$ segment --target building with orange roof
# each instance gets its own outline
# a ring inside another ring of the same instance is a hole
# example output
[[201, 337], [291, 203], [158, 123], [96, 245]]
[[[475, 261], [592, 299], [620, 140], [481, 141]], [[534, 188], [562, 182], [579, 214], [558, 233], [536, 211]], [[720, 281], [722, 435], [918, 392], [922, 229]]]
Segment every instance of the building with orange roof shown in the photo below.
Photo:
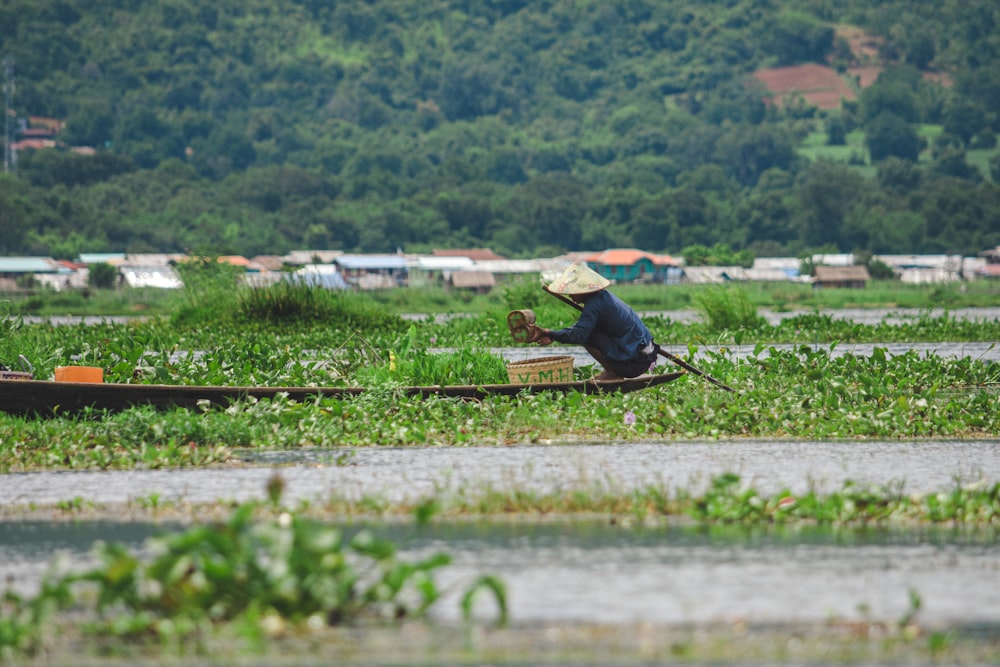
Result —
[[602, 276], [616, 282], [677, 282], [681, 275], [680, 262], [674, 258], [667, 255], [660, 255], [636, 249], [609, 249], [584, 258], [587, 264]]
[[218, 262], [244, 268], [248, 268], [251, 264], [250, 260], [243, 256], [233, 255], [224, 255], [217, 258]]
[[497, 254], [490, 248], [472, 248], [470, 249], [433, 249], [432, 254], [436, 257], [466, 257], [474, 261], [497, 261], [507, 259]]

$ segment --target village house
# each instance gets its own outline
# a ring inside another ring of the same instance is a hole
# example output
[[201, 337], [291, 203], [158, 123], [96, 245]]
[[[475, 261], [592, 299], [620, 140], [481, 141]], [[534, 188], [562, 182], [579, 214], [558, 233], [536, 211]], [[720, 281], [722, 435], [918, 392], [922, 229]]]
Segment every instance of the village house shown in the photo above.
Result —
[[516, 277], [539, 275], [549, 283], [565, 270], [572, 262], [564, 258], [554, 258], [548, 259], [542, 258], [540, 259], [518, 259], [484, 260], [476, 261], [473, 268], [476, 272], [492, 274], [498, 283]]
[[681, 282], [685, 284], [701, 285], [706, 284], [718, 284], [732, 282], [744, 282], [748, 280], [746, 269], [738, 266], [685, 266], [682, 271]]
[[495, 253], [492, 249], [486, 248], [474, 248], [472, 249], [434, 249], [431, 254], [435, 257], [464, 257], [476, 262], [505, 260], [506, 258]]
[[471, 291], [480, 294], [488, 294], [496, 285], [496, 279], [494, 274], [486, 272], [474, 271], [457, 271], [450, 275], [449, 284], [452, 289]]
[[406, 262], [407, 268], [407, 285], [416, 288], [434, 286], [450, 285], [453, 274], [464, 271], [470, 271], [474, 265], [473, 260], [465, 256], [454, 255], [432, 256], [421, 255], [408, 258]]
[[397, 254], [367, 255], [357, 254], [341, 254], [335, 258], [334, 263], [347, 283], [353, 287], [364, 290], [383, 289], [404, 286], [407, 282], [407, 264], [404, 256]]
[[980, 277], [987, 278], [1000, 279], [1000, 246], [997, 246], [996, 248], [980, 252], [977, 256], [985, 262], [975, 273]]
[[345, 254], [342, 250], [294, 250], [286, 254], [283, 258], [284, 263], [291, 266], [302, 266], [310, 264], [333, 264], [337, 258]]
[[679, 282], [681, 275], [680, 262], [669, 256], [650, 253], [635, 249], [609, 249], [590, 256], [585, 259], [588, 266], [604, 277], [616, 282], [655, 282], [660, 283]]
[[[292, 272], [260, 274], [263, 276], [271, 276], [273, 281], [283, 280], [290, 283], [322, 288], [332, 290], [346, 290], [350, 288], [335, 264], [307, 264]], [[247, 277], [251, 280], [256, 280], [256, 278]]]
[[[864, 287], [872, 278], [865, 267], [856, 267], [854, 254], [816, 254], [806, 260], [818, 269], [816, 279], [800, 274], [802, 259], [791, 257], [756, 258], [751, 268], [736, 266], [684, 266], [680, 260], [635, 249], [615, 249], [569, 253], [554, 258], [504, 259], [489, 249], [435, 250], [433, 254], [350, 254], [337, 250], [297, 250], [283, 256], [265, 255], [248, 259], [242, 256], [221, 256], [216, 259], [242, 269], [245, 282], [254, 286], [271, 285], [291, 275], [294, 281], [338, 289], [382, 289], [406, 286], [418, 288], [433, 286], [487, 293], [501, 281], [517, 276], [531, 276], [544, 282], [553, 279], [574, 261], [583, 261], [614, 282], [628, 282], [709, 284], [731, 282], [811, 282], [817, 287], [837, 286]], [[89, 267], [102, 263], [117, 267], [120, 286], [178, 288], [183, 286], [175, 265], [193, 259], [184, 253], [83, 253], [73, 262], [37, 257], [0, 257], [0, 291], [22, 291], [26, 281], [55, 290], [88, 287]], [[909, 283], [930, 283], [1000, 277], [1000, 246], [970, 258], [957, 255], [882, 255], [873, 257], [891, 267], [899, 280]]]
[[[898, 279], [902, 282], [910, 284], [921, 284], [951, 282], [965, 279], [967, 259], [959, 255], [878, 255], [873, 258], [892, 268]], [[972, 268], [970, 263], [968, 269]]]
[[27, 256], [25, 257], [0, 257], [0, 292], [14, 292], [23, 290], [22, 285], [27, 281], [33, 280], [43, 285], [48, 284], [51, 288], [58, 284], [57, 289], [67, 286], [73, 273], [72, 269], [49, 257]]
[[859, 265], [843, 266], [821, 266], [815, 266], [815, 275], [813, 281], [813, 288], [864, 288], [870, 279], [867, 267]]

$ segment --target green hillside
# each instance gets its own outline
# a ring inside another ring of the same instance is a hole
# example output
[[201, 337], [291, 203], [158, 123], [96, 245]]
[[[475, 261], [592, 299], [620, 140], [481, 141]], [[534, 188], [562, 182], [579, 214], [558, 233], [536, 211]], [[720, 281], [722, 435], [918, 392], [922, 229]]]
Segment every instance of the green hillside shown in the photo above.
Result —
[[[1000, 128], [1000, 6], [984, 0], [915, 3], [907, 1], [672, 2], [652, 0], [371, 0], [367, 2], [231, 0], [213, 2], [112, 0], [0, 0], [0, 50], [13, 71], [12, 126], [27, 129], [32, 116], [64, 120], [55, 149], [17, 151], [16, 168], [0, 178], [0, 253], [71, 257], [82, 251], [198, 251], [255, 255], [308, 247], [370, 252], [484, 245], [514, 257], [628, 245], [674, 254], [691, 245], [720, 243], [761, 254], [797, 254], [809, 249], [973, 253], [1000, 244], [1000, 167], [995, 134]], [[775, 104], [750, 75], [757, 69], [806, 63], [883, 66], [883, 74], [841, 110]], [[858, 52], [835, 29], [855, 25], [879, 40], [877, 53]], [[926, 73], [946, 74], [950, 85], [935, 83]]]

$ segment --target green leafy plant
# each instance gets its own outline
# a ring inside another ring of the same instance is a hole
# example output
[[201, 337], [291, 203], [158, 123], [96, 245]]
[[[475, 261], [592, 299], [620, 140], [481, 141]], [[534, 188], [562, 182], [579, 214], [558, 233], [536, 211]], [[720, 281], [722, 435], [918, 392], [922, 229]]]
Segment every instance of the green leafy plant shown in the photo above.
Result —
[[[262, 520], [256, 517], [265, 506], [255, 502], [240, 504], [225, 523], [195, 525], [183, 531], [154, 538], [147, 548], [154, 555], [148, 560], [119, 543], [102, 543], [95, 549], [99, 564], [89, 571], [47, 578], [39, 594], [30, 600], [8, 593], [0, 610], [0, 657], [26, 653], [40, 649], [46, 625], [86, 600], [92, 602], [97, 619], [86, 618], [82, 624], [92, 635], [141, 641], [151, 638], [182, 640], [207, 638], [216, 629], [232, 626], [242, 627], [251, 636], [283, 634], [286, 626], [303, 630], [363, 620], [391, 621], [423, 615], [441, 596], [432, 573], [450, 563], [450, 556], [440, 552], [412, 562], [399, 557], [396, 544], [364, 529], [350, 535], [344, 530], [280, 510], [280, 485], [269, 485], [271, 507], [279, 511], [276, 519]], [[466, 619], [472, 620], [472, 600], [481, 590], [492, 594], [497, 604], [499, 622], [507, 622], [506, 586], [497, 578], [486, 574], [472, 582], [460, 601]], [[417, 517], [424, 522], [434, 513], [426, 508]]]
[[507, 381], [506, 365], [502, 357], [484, 350], [464, 348], [448, 352], [435, 353], [417, 345], [417, 328], [411, 326], [396, 348], [389, 351], [387, 360], [378, 365], [358, 370], [355, 376], [360, 383], [372, 386], [415, 385], [470, 385], [503, 383]]

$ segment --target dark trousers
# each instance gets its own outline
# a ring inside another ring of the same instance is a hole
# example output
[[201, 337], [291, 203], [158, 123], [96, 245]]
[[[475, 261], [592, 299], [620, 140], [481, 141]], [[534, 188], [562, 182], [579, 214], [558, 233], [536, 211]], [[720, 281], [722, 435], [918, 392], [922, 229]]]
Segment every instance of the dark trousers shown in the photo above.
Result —
[[[639, 357], [624, 361], [613, 360], [608, 357], [608, 353], [616, 347], [609, 337], [601, 331], [595, 330], [588, 340], [586, 346], [591, 353], [601, 364], [604, 368], [621, 377], [630, 378], [647, 373], [657, 360], [657, 354], [658, 346], [654, 343], [652, 352], [648, 355], [640, 353]], [[595, 352], [601, 353], [599, 357]]]

